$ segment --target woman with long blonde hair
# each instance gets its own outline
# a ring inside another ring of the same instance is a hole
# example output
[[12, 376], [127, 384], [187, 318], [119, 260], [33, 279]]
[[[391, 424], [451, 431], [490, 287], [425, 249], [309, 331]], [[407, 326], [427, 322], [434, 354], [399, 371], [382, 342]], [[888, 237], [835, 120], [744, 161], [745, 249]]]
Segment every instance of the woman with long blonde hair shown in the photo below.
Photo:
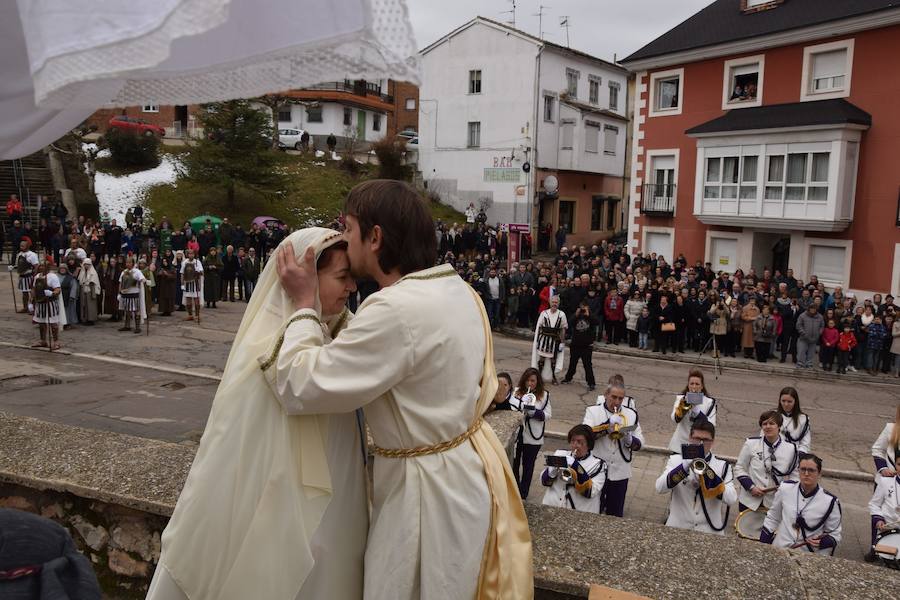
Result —
[[893, 423], [887, 423], [875, 442], [872, 447], [872, 454], [877, 473], [882, 476], [887, 477], [893, 477], [897, 475], [898, 471], [896, 462], [898, 453], [900, 455], [900, 404], [897, 404], [895, 419]]

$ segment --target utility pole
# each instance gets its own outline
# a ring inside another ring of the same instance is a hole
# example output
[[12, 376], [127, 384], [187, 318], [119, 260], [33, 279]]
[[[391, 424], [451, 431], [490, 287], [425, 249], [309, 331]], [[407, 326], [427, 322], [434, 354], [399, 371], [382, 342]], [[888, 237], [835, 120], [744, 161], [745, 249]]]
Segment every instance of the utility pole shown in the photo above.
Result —
[[511, 20], [506, 22], [511, 25], [514, 29], [516, 26], [516, 0], [508, 0], [512, 6], [511, 10], [501, 12], [500, 14], [511, 14]]
[[569, 32], [569, 16], [560, 16], [560, 26], [565, 28], [566, 32], [566, 44], [567, 48], [570, 47]]
[[539, 17], [539, 39], [543, 40], [544, 36], [542, 25], [542, 19], [546, 9], [551, 7], [539, 4], [539, 13], [533, 14], [533, 16]]

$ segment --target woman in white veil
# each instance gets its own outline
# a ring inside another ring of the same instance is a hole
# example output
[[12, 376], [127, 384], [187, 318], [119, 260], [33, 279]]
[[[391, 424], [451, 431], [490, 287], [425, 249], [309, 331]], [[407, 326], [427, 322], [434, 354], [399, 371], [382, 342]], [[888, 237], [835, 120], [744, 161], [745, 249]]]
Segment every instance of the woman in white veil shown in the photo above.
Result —
[[[230, 352], [197, 455], [168, 526], [162, 536], [162, 552], [147, 600], [247, 599], [284, 600], [315, 598], [361, 598], [368, 513], [362, 422], [356, 413], [322, 416], [287, 416], [263, 379], [259, 358], [277, 354], [287, 322], [295, 311], [279, 282], [275, 261], [270, 261], [260, 276]], [[328, 340], [344, 327], [349, 316], [335, 290], [343, 285], [347, 293], [355, 289], [347, 268], [340, 272], [347, 282], [327, 285], [320, 263], [320, 289], [337, 298], [317, 298], [317, 308]], [[341, 234], [325, 228], [309, 228], [291, 234], [281, 245], [292, 244], [295, 256], [302, 256], [313, 247], [318, 261], [326, 249], [342, 244]], [[330, 268], [349, 266], [345, 252], [336, 249], [328, 253]], [[327, 309], [339, 314], [322, 314], [323, 303]]]

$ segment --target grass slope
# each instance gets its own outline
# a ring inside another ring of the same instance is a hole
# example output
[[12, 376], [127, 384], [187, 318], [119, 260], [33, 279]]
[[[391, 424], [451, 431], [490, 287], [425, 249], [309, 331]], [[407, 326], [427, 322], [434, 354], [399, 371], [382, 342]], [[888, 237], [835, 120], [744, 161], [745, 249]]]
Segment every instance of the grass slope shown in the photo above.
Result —
[[[156, 221], [166, 216], [174, 223], [180, 224], [196, 215], [209, 214], [222, 217], [227, 216], [234, 222], [248, 227], [254, 216], [270, 215], [280, 219], [292, 227], [300, 227], [329, 222], [342, 208], [347, 194], [355, 184], [377, 177], [377, 167], [373, 165], [359, 165], [361, 171], [356, 175], [350, 174], [335, 161], [324, 161], [308, 155], [293, 155], [283, 154], [282, 167], [288, 176], [289, 187], [280, 198], [272, 200], [261, 197], [250, 190], [238, 187], [235, 208], [228, 207], [224, 191], [214, 186], [201, 185], [181, 180], [175, 184], [154, 186], [148, 190], [145, 204]], [[447, 221], [463, 221], [465, 216], [444, 204], [429, 202], [433, 217]]]

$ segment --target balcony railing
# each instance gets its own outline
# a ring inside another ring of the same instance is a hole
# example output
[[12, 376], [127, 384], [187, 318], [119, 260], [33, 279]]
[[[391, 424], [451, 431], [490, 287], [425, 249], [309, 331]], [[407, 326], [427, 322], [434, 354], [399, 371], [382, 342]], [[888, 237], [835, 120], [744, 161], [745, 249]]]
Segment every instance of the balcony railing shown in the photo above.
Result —
[[676, 184], [644, 184], [642, 192], [640, 209], [642, 214], [653, 216], [674, 216], [675, 203], [676, 199]]
[[344, 80], [336, 82], [327, 82], [306, 86], [302, 89], [311, 90], [331, 90], [348, 92], [361, 97], [374, 96], [387, 103], [393, 103], [394, 99], [391, 95], [381, 93], [381, 85], [363, 80]]

